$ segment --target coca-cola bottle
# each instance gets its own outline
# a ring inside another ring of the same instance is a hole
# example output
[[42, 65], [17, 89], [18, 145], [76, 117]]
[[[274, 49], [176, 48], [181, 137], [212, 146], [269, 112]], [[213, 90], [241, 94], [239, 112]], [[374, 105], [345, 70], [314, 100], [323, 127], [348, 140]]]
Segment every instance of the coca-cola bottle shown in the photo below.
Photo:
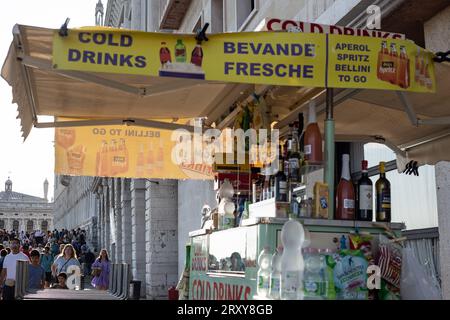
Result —
[[192, 52], [191, 59], [191, 63], [199, 67], [203, 66], [202, 65], [203, 53], [202, 47], [201, 49], [201, 44], [197, 43], [197, 44], [193, 50]]

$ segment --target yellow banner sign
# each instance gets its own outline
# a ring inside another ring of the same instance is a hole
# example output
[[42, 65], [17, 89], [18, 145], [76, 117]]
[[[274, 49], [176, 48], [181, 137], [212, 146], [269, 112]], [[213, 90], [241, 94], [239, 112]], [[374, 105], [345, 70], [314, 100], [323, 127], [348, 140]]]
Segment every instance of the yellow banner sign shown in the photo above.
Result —
[[172, 159], [181, 159], [185, 154], [179, 155], [175, 152], [186, 152], [185, 149], [175, 147], [183, 139], [182, 135], [174, 136], [173, 131], [131, 126], [88, 126], [84, 127], [55, 128], [55, 173], [82, 176], [97, 176], [139, 178], [184, 179], [213, 179], [212, 166], [204, 163], [198, 164], [192, 162], [174, 161]]
[[70, 31], [68, 37], [60, 37], [55, 30], [53, 45], [53, 64], [56, 69], [132, 74], [166, 77], [174, 77], [243, 83], [295, 86], [322, 87], [337, 87], [400, 90], [423, 92], [433, 92], [435, 88], [434, 66], [432, 59], [433, 54], [424, 50], [407, 40], [309, 33], [259, 32], [215, 34], [209, 35], [209, 41], [198, 44], [192, 35], [138, 32], [115, 29], [79, 29]]

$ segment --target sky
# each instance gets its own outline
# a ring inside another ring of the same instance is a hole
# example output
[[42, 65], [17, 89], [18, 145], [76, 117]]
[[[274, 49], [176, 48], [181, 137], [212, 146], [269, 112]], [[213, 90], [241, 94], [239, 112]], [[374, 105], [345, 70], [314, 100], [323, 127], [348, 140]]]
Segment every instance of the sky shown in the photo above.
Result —
[[[21, 135], [20, 122], [17, 118], [17, 105], [12, 103], [11, 88], [4, 79], [0, 77], [0, 187], [0, 191], [4, 191], [4, 183], [10, 175], [13, 185], [13, 191], [19, 192], [43, 198], [43, 182], [47, 178], [49, 182], [49, 200], [53, 198], [54, 178], [54, 129], [41, 129], [33, 128], [25, 143]], [[15, 24], [21, 24], [58, 29], [63, 24], [66, 18], [70, 17], [69, 28], [95, 25], [95, 6], [98, 0], [14, 0], [14, 1], [1, 1], [0, 20], [0, 62], [2, 66], [5, 59], [12, 39], [12, 29]], [[40, 121], [49, 121], [53, 118], [40, 118]], [[105, 8], [107, 0], [102, 0]]]

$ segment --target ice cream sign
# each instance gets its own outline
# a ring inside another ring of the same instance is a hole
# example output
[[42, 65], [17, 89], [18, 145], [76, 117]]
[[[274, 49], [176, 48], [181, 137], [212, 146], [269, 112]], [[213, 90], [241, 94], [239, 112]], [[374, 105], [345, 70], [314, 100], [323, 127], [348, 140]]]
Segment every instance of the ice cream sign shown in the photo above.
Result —
[[[417, 46], [411, 41], [401, 39], [404, 35], [389, 33], [370, 33], [371, 31], [322, 25], [297, 23], [300, 32], [252, 32], [213, 34], [209, 36], [209, 41], [198, 42], [193, 35], [139, 32], [119, 29], [72, 29], [66, 37], [60, 37], [55, 30], [53, 45], [53, 65], [54, 69], [141, 75], [156, 77], [170, 77], [238, 83], [293, 86], [358, 88], [413, 91], [418, 92], [433, 92], [435, 88], [433, 54]], [[296, 23], [273, 19], [267, 25], [268, 30], [283, 30]]]

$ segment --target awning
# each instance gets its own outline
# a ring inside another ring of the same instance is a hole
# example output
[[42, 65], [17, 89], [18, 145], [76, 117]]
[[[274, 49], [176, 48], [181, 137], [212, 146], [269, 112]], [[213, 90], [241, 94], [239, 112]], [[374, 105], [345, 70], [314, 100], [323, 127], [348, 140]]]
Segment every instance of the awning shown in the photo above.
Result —
[[88, 119], [117, 119], [119, 124], [121, 120], [204, 117], [227, 104], [227, 107], [253, 86], [245, 84], [231, 84], [193, 80], [99, 73], [52, 70], [52, 48], [53, 30], [35, 27], [16, 25], [14, 29], [14, 39], [2, 69], [2, 76], [13, 89], [13, 102], [17, 104], [24, 140], [33, 126], [44, 127], [36, 121], [39, 115]]
[[[39, 124], [37, 116], [44, 115], [106, 121], [117, 121], [117, 124], [132, 120], [203, 117], [208, 117], [207, 123], [232, 123], [222, 116], [237, 99], [241, 99], [254, 89], [254, 85], [223, 83], [207, 81], [114, 74], [56, 70], [52, 69], [52, 40], [54, 30], [25, 26], [15, 26], [14, 31], [14, 40], [2, 70], [2, 76], [13, 88], [13, 102], [17, 103], [24, 139], [33, 127], [59, 126], [56, 124]], [[335, 89], [336, 108], [335, 113], [337, 140], [347, 140], [376, 141], [384, 143], [391, 147], [404, 159], [413, 159], [422, 164], [427, 163], [432, 164], [442, 160], [450, 160], [450, 64], [438, 62], [435, 67], [437, 87], [436, 93], [416, 93], [361, 89]], [[297, 117], [298, 112], [306, 108], [309, 100], [314, 97], [319, 103], [319, 113], [324, 110], [324, 95], [321, 88], [284, 87], [271, 86], [268, 98], [274, 120], [279, 120], [278, 127], [283, 128]], [[323, 114], [318, 122], [323, 125]]]

